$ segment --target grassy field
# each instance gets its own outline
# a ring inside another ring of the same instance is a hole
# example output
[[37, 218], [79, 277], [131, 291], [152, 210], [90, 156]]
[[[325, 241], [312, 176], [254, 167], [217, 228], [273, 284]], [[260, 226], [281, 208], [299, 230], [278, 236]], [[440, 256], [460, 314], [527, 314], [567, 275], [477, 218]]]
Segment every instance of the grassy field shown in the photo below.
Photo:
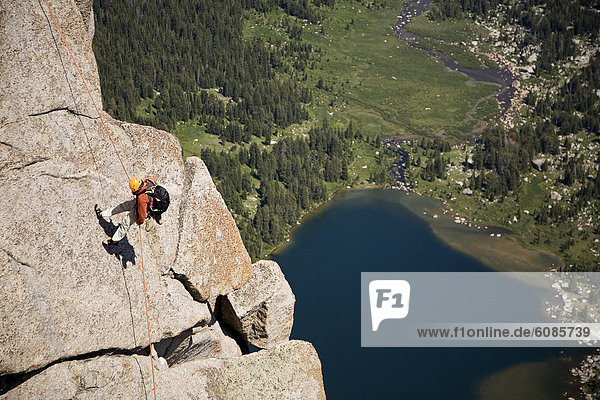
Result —
[[234, 144], [226, 142], [224, 144], [217, 135], [209, 134], [205, 132], [204, 126], [198, 125], [195, 121], [179, 122], [173, 131], [173, 132], [178, 138], [181, 144], [184, 158], [193, 155], [200, 156], [201, 150], [204, 146], [215, 150], [230, 149]]
[[[301, 124], [295, 124], [279, 132], [281, 137], [301, 135], [324, 118], [329, 120], [330, 124], [344, 126], [352, 119], [355, 127], [368, 136], [413, 134], [431, 136], [444, 133], [459, 136], [477, 126], [480, 120], [488, 120], [496, 111], [484, 100], [473, 113], [473, 107], [479, 100], [495, 92], [496, 85], [474, 82], [464, 75], [445, 68], [442, 62], [421, 51], [409, 47], [394, 37], [391, 27], [402, 6], [402, 1], [392, 0], [387, 8], [377, 10], [369, 9], [354, 1], [339, 1], [334, 9], [322, 8], [324, 19], [318, 24], [310, 24], [287, 15], [280, 9], [267, 14], [248, 13], [243, 37], [248, 41], [258, 36], [271, 43], [280, 43], [289, 40], [285, 24], [302, 24], [304, 42], [312, 45], [315, 50], [312, 58], [314, 68], [306, 68], [307, 79], [305, 84], [313, 89], [313, 102], [307, 106], [311, 118]], [[184, 156], [199, 155], [203, 146], [218, 150], [232, 148], [234, 144], [221, 141], [218, 136], [206, 133], [204, 127], [193, 120], [179, 122], [173, 131], [181, 142]], [[353, 160], [349, 167], [350, 183], [354, 185], [367, 184], [370, 173], [382, 163], [376, 148], [368, 142], [355, 146]], [[444, 31], [459, 41], [468, 26], [463, 24], [460, 29], [449, 26]], [[136, 111], [142, 117], [153, 111], [151, 100], [145, 100]], [[324, 81], [324, 89], [316, 88], [319, 79]], [[331, 185], [330, 191], [339, 189], [338, 185]], [[264, 146], [257, 137], [251, 139]]]
[[488, 30], [475, 24], [470, 20], [463, 19], [459, 20], [451, 19], [443, 21], [430, 21], [426, 15], [422, 15], [413, 19], [407, 26], [407, 30], [423, 37], [425, 39], [417, 41], [421, 46], [449, 56], [461, 66], [466, 68], [475, 69], [482, 67], [493, 68], [498, 68], [497, 64], [484, 55], [479, 54], [471, 50], [473, 42], [480, 43], [482, 39], [488, 35]]
[[[355, 127], [368, 136], [413, 134], [431, 136], [444, 133], [459, 136], [477, 126], [480, 120], [487, 121], [498, 112], [493, 100], [484, 100], [473, 110], [478, 100], [495, 92], [496, 85], [475, 82], [464, 75], [448, 69], [439, 61], [422, 51], [411, 48], [394, 37], [391, 27], [395, 20], [395, 16], [402, 8], [402, 0], [388, 1], [388, 7], [378, 10], [365, 8], [358, 1], [338, 1], [334, 9], [322, 8], [324, 19], [318, 24], [311, 24], [286, 15], [281, 8], [267, 14], [248, 13], [244, 33], [245, 41], [258, 37], [272, 43], [280, 43], [289, 39], [285, 28], [286, 24], [302, 24], [304, 42], [312, 45], [315, 50], [312, 63], [314, 68], [306, 68], [307, 79], [305, 84], [313, 89], [313, 101], [308, 106], [311, 118], [301, 124], [295, 124], [281, 131], [281, 136], [301, 135], [325, 117], [333, 124], [345, 125], [352, 119]], [[179, 122], [174, 131], [182, 143], [184, 156], [199, 154], [202, 147], [207, 146], [216, 150], [232, 148], [233, 144], [221, 142], [217, 136], [208, 134], [194, 121]], [[417, 18], [411, 25], [422, 34], [435, 39], [447, 37], [451, 42], [473, 37], [479, 28], [466, 22], [454, 23], [445, 22], [434, 26], [425, 19]], [[356, 157], [349, 169], [354, 183], [364, 183], [369, 174], [369, 164], [375, 163], [374, 150], [356, 149]], [[145, 100], [136, 111], [141, 117], [152, 111], [151, 101]], [[316, 87], [321, 78], [324, 84], [323, 90]]]
[[[313, 117], [320, 119], [327, 116], [335, 122], [346, 123], [351, 118], [365, 134], [433, 135], [445, 132], [458, 135], [473, 128], [478, 122], [465, 117], [478, 99], [493, 93], [497, 88], [493, 85], [475, 82], [463, 75], [445, 68], [442, 62], [431, 57], [427, 53], [409, 47], [395, 37], [391, 28], [397, 14], [402, 8], [402, 1], [388, 1], [388, 7], [380, 10], [368, 9], [354, 1], [339, 1], [334, 10], [324, 9], [325, 18], [320, 25], [303, 24], [303, 40], [320, 50], [320, 61], [314, 69], [307, 69], [307, 84], [314, 87], [314, 99], [310, 107]], [[268, 40], [285, 39], [285, 34], [281, 21], [286, 17], [281, 10], [264, 17], [254, 13], [245, 27], [247, 39], [259, 36]], [[326, 90], [316, 89], [319, 78], [323, 80]]]
[[482, 100], [477, 107], [472, 115], [478, 120], [488, 121], [493, 119], [494, 117], [498, 115], [499, 111], [499, 104], [496, 98], [492, 97], [487, 99]]

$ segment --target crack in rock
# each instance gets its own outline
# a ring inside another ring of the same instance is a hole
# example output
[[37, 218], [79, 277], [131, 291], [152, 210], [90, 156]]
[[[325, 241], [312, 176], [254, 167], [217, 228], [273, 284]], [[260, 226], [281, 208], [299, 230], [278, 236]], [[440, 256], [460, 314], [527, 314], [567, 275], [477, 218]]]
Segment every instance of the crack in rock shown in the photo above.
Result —
[[80, 117], [84, 117], [90, 119], [98, 119], [98, 117], [93, 117], [73, 110], [67, 107], [61, 107], [53, 109], [37, 113], [29, 114], [28, 116], [30, 117], [41, 116], [49, 114], [55, 112], [65, 111], [69, 113]]
[[43, 162], [50, 160], [50, 158], [46, 157], [38, 157], [25, 161], [17, 162], [11, 166], [3, 168], [10, 171], [15, 170], [21, 170], [27, 167]]
[[202, 303], [206, 303], [206, 301], [200, 292], [185, 274], [179, 274], [171, 267], [168, 274], [172, 274], [172, 278], [182, 283], [182, 284], [186, 290], [191, 296], [193, 300]]
[[92, 352], [64, 358], [58, 359], [48, 364], [30, 372], [4, 375], [0, 376], [0, 397], [9, 391], [22, 384], [36, 375], [57, 364], [63, 363], [63, 362], [87, 360], [102, 356], [122, 355], [127, 356], [137, 355], [144, 356], [148, 356], [149, 352], [149, 346], [129, 350], [127, 349], [114, 348], [104, 349]]
[[3, 252], [11, 259], [15, 262], [23, 266], [31, 269], [35, 269], [34, 267], [27, 263], [20, 260], [15, 256], [14, 256], [12, 252], [3, 248], [0, 248], [1, 251]]
[[88, 175], [90, 174], [85, 173], [74, 175], [63, 176], [51, 173], [45, 172], [44, 172], [40, 175], [45, 176], [47, 176], [53, 178], [67, 180], [80, 180], [91, 177]]

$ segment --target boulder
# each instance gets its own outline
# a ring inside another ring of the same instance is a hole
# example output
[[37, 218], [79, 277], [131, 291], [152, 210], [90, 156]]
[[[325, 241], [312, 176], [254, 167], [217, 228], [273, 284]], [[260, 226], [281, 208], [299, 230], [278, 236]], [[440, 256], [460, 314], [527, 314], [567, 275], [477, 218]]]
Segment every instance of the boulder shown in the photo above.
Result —
[[183, 223], [179, 231], [179, 246], [174, 264], [172, 268], [176, 276], [186, 276], [186, 284], [197, 300], [207, 300], [241, 287], [252, 275], [252, 267], [250, 258], [243, 245], [239, 232], [231, 215], [216, 188], [204, 163], [198, 157], [188, 157], [185, 162], [186, 178], [184, 184], [184, 195], [180, 218]]
[[[264, 350], [241, 357], [225, 359], [210, 359], [188, 362], [170, 368], [158, 361], [154, 362], [154, 370], [157, 399], [189, 399], [250, 400], [263, 399], [318, 400], [325, 399], [320, 362], [312, 344], [301, 341], [290, 341], [269, 350]], [[2, 400], [33, 398], [42, 398], [48, 400], [73, 398], [92, 399], [140, 399], [153, 397], [153, 385], [149, 357], [137, 355], [107, 355], [84, 360], [74, 360], [53, 365], [2, 396]]]
[[242, 355], [241, 350], [236, 341], [232, 336], [231, 332], [221, 326], [217, 320], [212, 325], [208, 326], [193, 328], [192, 332], [181, 340], [174, 340], [165, 351], [165, 358], [170, 366], [183, 363], [189, 361], [207, 358], [225, 358], [238, 357]]
[[207, 374], [209, 378], [208, 386], [213, 398], [227, 400], [283, 399], [290, 400], [325, 400], [325, 395], [322, 378], [321, 364], [313, 345], [307, 342], [294, 340], [280, 344], [273, 348], [256, 352], [239, 358], [215, 361], [207, 360], [197, 365], [213, 365], [219, 373], [213, 374]]
[[241, 335], [248, 344], [261, 348], [269, 348], [288, 340], [292, 329], [295, 298], [288, 283], [276, 262], [263, 260], [254, 264], [254, 275], [243, 287], [220, 299], [218, 306], [218, 313], [222, 314], [222, 319]]
[[542, 171], [542, 167], [546, 160], [545, 158], [541, 157], [537, 157], [532, 160], [533, 167], [540, 171]]

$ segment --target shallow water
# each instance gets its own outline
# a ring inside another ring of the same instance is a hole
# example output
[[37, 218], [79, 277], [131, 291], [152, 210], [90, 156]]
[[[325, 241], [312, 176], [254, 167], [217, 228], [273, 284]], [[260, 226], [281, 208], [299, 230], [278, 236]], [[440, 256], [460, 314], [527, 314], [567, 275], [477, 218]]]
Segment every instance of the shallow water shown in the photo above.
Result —
[[425, 48], [418, 44], [418, 40], [422, 40], [424, 38], [406, 30], [406, 26], [414, 18], [421, 15], [430, 9], [432, 0], [411, 0], [403, 4], [403, 10], [397, 14], [397, 21], [394, 26], [395, 36], [411, 47], [425, 51], [430, 55], [441, 60], [447, 68], [464, 74], [476, 81], [492, 83], [500, 85], [500, 89], [495, 96], [503, 113], [507, 111], [510, 107], [514, 92], [513, 83], [516, 79], [508, 69], [496, 69], [484, 67], [476, 69], [471, 69], [462, 67], [456, 63], [453, 59], [444, 54], [440, 54], [432, 50]]
[[435, 235], [448, 245], [475, 258], [493, 270], [511, 272], [527, 272], [548, 271], [563, 264], [561, 259], [552, 254], [537, 250], [524, 248], [517, 242], [511, 239], [509, 230], [498, 227], [464, 223], [457, 224], [453, 213], [445, 213], [443, 205], [440, 200], [425, 196], [420, 196], [411, 193], [387, 196], [395, 199], [398, 204], [407, 208], [429, 224]]
[[[272, 258], [278, 261], [296, 296], [295, 320], [292, 338], [308, 340], [314, 344], [321, 358], [326, 393], [330, 399], [530, 399], [534, 392], [537, 398], [562, 398], [561, 394], [569, 389], [570, 376], [559, 348], [360, 348], [360, 272], [373, 271], [490, 271], [489, 267], [476, 259], [449, 246], [435, 234], [427, 218], [410, 211], [405, 204], [416, 210], [420, 207], [433, 207], [436, 203], [430, 198], [415, 199], [399, 191], [361, 190], [340, 193], [334, 200], [307, 217], [294, 231], [290, 243], [273, 254]], [[437, 218], [438, 230], [443, 230], [444, 218]], [[524, 368], [529, 373], [523, 374], [519, 368]], [[508, 380], [511, 390], [505, 386]]]

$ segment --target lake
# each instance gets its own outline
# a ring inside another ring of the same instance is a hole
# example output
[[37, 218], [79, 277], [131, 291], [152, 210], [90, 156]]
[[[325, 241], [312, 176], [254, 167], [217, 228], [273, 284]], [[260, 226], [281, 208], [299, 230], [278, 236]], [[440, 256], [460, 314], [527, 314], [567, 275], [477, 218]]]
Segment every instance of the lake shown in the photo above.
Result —
[[[551, 348], [360, 348], [360, 273], [394, 271], [491, 271], [490, 264], [479, 261], [484, 257], [482, 249], [490, 235], [462, 227], [465, 241], [479, 243], [471, 254], [478, 255], [479, 259], [458, 251], [454, 247], [469, 252], [469, 246], [450, 246], [449, 242], [462, 240], [461, 231], [451, 227], [447, 215], [436, 216], [435, 223], [419, 210], [440, 207], [438, 200], [389, 190], [357, 190], [341, 192], [330, 202], [309, 215], [293, 230], [290, 242], [271, 255], [280, 265], [296, 296], [296, 303], [292, 338], [313, 342], [321, 360], [326, 393], [329, 399], [556, 399], [564, 398], [562, 393], [573, 391], [569, 369], [574, 363], [577, 352]], [[527, 260], [539, 260], [540, 265], [533, 265], [531, 270], [538, 270], [554, 260], [545, 255], [529, 255]], [[473, 240], [477, 233], [481, 241]]]

